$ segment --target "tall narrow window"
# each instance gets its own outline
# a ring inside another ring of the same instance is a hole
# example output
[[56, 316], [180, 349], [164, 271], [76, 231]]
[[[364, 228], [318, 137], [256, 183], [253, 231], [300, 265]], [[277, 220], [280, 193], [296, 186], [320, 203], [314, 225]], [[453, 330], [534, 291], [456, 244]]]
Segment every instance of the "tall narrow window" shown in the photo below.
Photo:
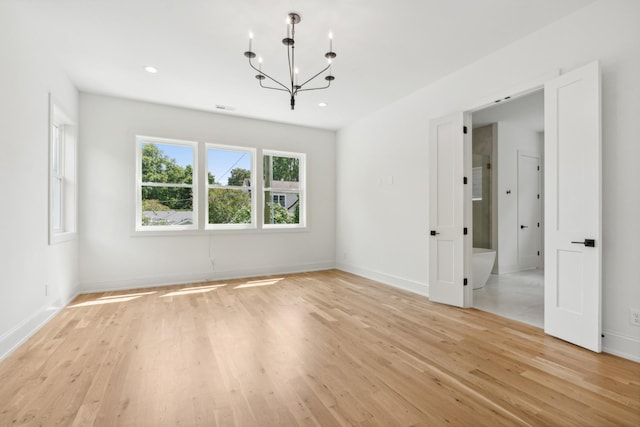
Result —
[[69, 117], [57, 103], [50, 96], [50, 121], [49, 144], [49, 243], [57, 243], [74, 238], [76, 230], [76, 161], [75, 128]]
[[51, 225], [54, 233], [59, 233], [64, 231], [63, 216], [64, 190], [63, 192], [64, 182], [64, 125], [58, 122], [53, 122], [51, 132], [51, 163], [50, 167], [51, 193]]
[[306, 223], [305, 212], [306, 212], [305, 199], [305, 154], [270, 151], [265, 150], [263, 157], [263, 187], [264, 195], [263, 218], [265, 228], [286, 227], [304, 227]]
[[164, 139], [138, 136], [136, 140], [137, 144], [137, 165], [136, 230], [197, 230], [197, 195], [196, 184], [197, 146], [195, 142]]
[[255, 150], [251, 149], [207, 144], [207, 177], [208, 217], [207, 228], [214, 229], [255, 228], [255, 196], [254, 192], [255, 178]]

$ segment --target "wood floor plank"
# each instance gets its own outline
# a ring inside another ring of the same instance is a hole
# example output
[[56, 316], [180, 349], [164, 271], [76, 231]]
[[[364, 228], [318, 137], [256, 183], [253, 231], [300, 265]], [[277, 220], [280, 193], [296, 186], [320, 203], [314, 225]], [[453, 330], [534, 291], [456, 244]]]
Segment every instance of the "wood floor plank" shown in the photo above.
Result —
[[0, 363], [0, 426], [26, 425], [103, 426], [351, 426], [374, 427], [460, 425], [489, 426], [640, 426], [640, 364], [605, 354], [593, 353], [546, 335], [537, 328], [473, 309], [460, 309], [431, 303], [428, 299], [343, 272], [333, 270], [319, 272], [81, 295], [16, 351]]

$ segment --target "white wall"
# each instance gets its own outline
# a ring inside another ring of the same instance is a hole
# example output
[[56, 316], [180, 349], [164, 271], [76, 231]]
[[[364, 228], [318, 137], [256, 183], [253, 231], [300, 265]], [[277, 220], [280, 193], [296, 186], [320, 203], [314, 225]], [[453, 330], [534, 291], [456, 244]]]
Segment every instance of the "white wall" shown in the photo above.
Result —
[[[166, 284], [332, 268], [335, 263], [335, 132], [267, 122], [82, 93], [80, 99], [83, 149], [80, 155], [80, 201], [80, 280], [83, 291], [107, 290]], [[135, 165], [135, 134], [306, 153], [307, 157], [307, 183], [308, 229], [303, 231], [265, 231], [203, 232], [190, 235], [133, 236]], [[215, 272], [209, 261], [210, 252], [215, 259]]]
[[[633, 0], [601, 0], [492, 54], [349, 126], [338, 133], [337, 158], [337, 260], [340, 268], [424, 293], [428, 291], [428, 174], [427, 141], [429, 120], [457, 111], [475, 108], [480, 101], [507, 95], [509, 89], [555, 70], [571, 70], [597, 59], [601, 60], [603, 105], [603, 218], [603, 311], [604, 347], [606, 351], [637, 358], [640, 353], [640, 329], [629, 323], [629, 307], [640, 305], [637, 264], [640, 259], [640, 223], [636, 220], [640, 213], [640, 170], [637, 166], [640, 152], [635, 124], [640, 113], [640, 11], [640, 2]], [[393, 175], [393, 185], [380, 185], [385, 179]]]
[[[0, 213], [0, 359], [25, 339], [72, 298], [78, 291], [77, 240], [48, 246], [48, 165], [49, 94], [50, 92], [77, 124], [77, 92], [56, 62], [46, 41], [30, 30], [29, 20], [18, 1], [1, 1], [0, 6], [0, 125], [1, 130], [0, 181], [3, 185]], [[48, 285], [48, 296], [45, 296], [45, 285]]]

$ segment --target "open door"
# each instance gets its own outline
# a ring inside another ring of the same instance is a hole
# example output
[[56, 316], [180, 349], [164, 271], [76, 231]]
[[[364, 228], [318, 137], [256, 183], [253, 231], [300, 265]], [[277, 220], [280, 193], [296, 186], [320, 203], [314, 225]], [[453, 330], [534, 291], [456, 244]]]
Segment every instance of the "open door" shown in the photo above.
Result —
[[600, 77], [599, 64], [595, 62], [584, 67], [567, 73], [545, 84], [545, 251], [545, 332], [562, 339], [597, 352], [601, 352], [601, 257], [602, 245], [601, 222], [601, 132], [600, 109]]
[[465, 203], [466, 198], [471, 199], [470, 169], [471, 165], [471, 152], [470, 129], [467, 130], [468, 115], [461, 112], [430, 121], [429, 148], [429, 214], [430, 218], [429, 271], [429, 297], [431, 301], [462, 307], [470, 306], [471, 284], [470, 270], [471, 250], [470, 203]]

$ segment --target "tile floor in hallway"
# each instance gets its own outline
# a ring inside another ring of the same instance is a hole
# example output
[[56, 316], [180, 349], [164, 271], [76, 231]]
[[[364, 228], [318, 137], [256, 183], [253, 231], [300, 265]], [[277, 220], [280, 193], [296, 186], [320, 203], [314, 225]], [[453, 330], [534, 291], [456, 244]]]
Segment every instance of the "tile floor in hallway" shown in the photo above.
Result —
[[491, 274], [486, 285], [482, 288], [473, 291], [473, 307], [485, 311], [542, 328], [544, 324], [544, 270], [539, 269], [499, 275]]

